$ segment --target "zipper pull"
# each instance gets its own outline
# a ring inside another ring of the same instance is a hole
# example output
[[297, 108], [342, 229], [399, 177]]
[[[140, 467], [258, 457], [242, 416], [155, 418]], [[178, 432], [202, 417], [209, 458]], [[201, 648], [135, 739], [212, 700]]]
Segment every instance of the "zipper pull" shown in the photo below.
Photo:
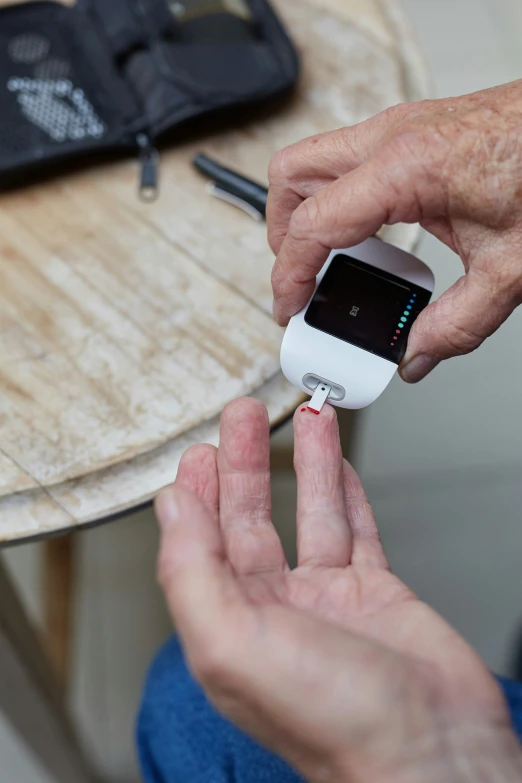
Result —
[[151, 203], [157, 199], [159, 192], [158, 182], [159, 154], [157, 150], [153, 145], [149, 136], [144, 133], [140, 133], [137, 137], [137, 143], [140, 150], [140, 157], [141, 173], [139, 193], [142, 202]]

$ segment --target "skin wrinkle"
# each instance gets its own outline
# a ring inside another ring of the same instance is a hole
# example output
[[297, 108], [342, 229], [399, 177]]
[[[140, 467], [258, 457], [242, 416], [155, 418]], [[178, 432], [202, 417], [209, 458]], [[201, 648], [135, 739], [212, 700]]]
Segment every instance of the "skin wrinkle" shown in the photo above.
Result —
[[[395, 163], [395, 171], [390, 166], [385, 172], [381, 171], [377, 176], [382, 181], [386, 195], [386, 199], [381, 200], [379, 192], [375, 194], [376, 202], [379, 203], [383, 219], [383, 224], [391, 225], [400, 222], [416, 222], [422, 219], [422, 211], [419, 200], [415, 195], [410, 201], [405, 204], [401, 202], [404, 192], [404, 187], [402, 181], [405, 177], [405, 172], [397, 155]], [[406, 178], [410, 179], [412, 175], [411, 171], [412, 165], [410, 160], [407, 165], [409, 170]], [[391, 198], [389, 194], [393, 194]]]
[[[309, 283], [311, 279], [313, 279], [314, 275], [305, 277], [302, 272], [300, 278], [296, 276], [288, 275], [285, 280], [285, 284], [284, 285], [293, 287], [295, 288]], [[278, 280], [276, 278], [275, 282], [276, 286], [278, 284]]]
[[[324, 220], [329, 219], [330, 212], [323, 215], [321, 213], [321, 202], [314, 194], [304, 201], [294, 213], [290, 222], [289, 231], [293, 239], [297, 241], [306, 241], [310, 238], [318, 241], [315, 235], [316, 227]], [[324, 249], [328, 249], [326, 244], [320, 242]]]
[[[301, 503], [298, 507], [299, 567], [291, 573], [285, 565], [277, 536], [262, 508], [263, 526], [255, 523], [264, 478], [268, 473], [268, 420], [255, 403], [243, 400], [224, 411], [217, 463], [208, 462], [210, 485], [217, 469], [229, 517], [243, 519], [235, 538], [221, 521], [221, 528], [196, 495], [181, 494], [182, 514], [174, 525], [165, 524], [163, 561], [170, 574], [167, 588], [169, 604], [188, 649], [199, 646], [200, 679], [219, 709], [269, 747], [285, 756], [312, 783], [328, 779], [329, 783], [472, 783], [511, 783], [522, 778], [522, 753], [511, 728], [503, 696], [486, 668], [464, 641], [390, 572], [371, 511], [354, 471], [342, 461], [334, 410], [326, 405], [319, 417], [298, 416], [294, 421], [296, 465]], [[310, 263], [320, 265], [326, 237], [358, 237], [351, 221], [371, 227], [380, 216], [415, 215], [419, 199], [424, 225], [432, 224], [459, 249], [467, 274], [420, 316], [412, 332], [406, 361], [421, 353], [442, 358], [473, 350], [507, 318], [522, 288], [520, 253], [522, 205], [510, 198], [519, 169], [508, 175], [508, 153], [522, 149], [515, 112], [503, 110], [510, 102], [522, 108], [522, 81], [472, 96], [420, 104], [391, 111], [358, 127], [346, 149], [346, 174], [337, 179], [341, 132], [335, 136], [331, 168], [322, 141], [309, 140], [288, 153], [302, 189], [330, 182], [312, 195], [322, 222], [307, 237], [304, 225], [299, 239], [286, 235], [277, 262], [285, 274], [293, 273], [292, 253], [310, 255]], [[397, 165], [395, 152], [389, 155], [387, 176], [374, 166], [379, 135], [392, 146], [414, 117], [419, 120], [416, 132], [421, 173], [408, 161]], [[432, 155], [427, 142], [441, 130], [448, 140]], [[285, 299], [297, 307], [306, 287], [291, 292], [292, 275]], [[230, 480], [227, 465], [240, 455], [240, 480]], [[277, 211], [277, 197], [285, 210], [284, 191], [271, 200], [269, 212]], [[376, 189], [386, 190], [391, 203], [373, 198]], [[209, 641], [227, 636], [215, 651]], [[204, 476], [194, 482], [200, 492], [205, 490]], [[310, 482], [309, 472], [315, 463], [318, 476]], [[313, 158], [313, 147], [321, 147], [320, 157]], [[499, 158], [492, 171], [489, 156]], [[355, 182], [347, 198], [343, 189]], [[363, 165], [354, 160], [356, 147]], [[288, 203], [295, 208], [295, 192]]]
[[[462, 639], [390, 572], [383, 552], [375, 538], [370, 547], [360, 529], [379, 535], [357, 475], [342, 458], [335, 411], [328, 405], [316, 419], [295, 416], [296, 464], [305, 468], [298, 477], [299, 492], [306, 492], [310, 461], [327, 466], [325, 482], [316, 482], [344, 500], [346, 513], [338, 529], [323, 517], [321, 539], [326, 546], [320, 563], [302, 564], [289, 571], [273, 527], [248, 523], [259, 497], [253, 490], [246, 508], [242, 480], [228, 485], [229, 518], [248, 517], [239, 536], [230, 536], [213, 513], [220, 484], [229, 482], [228, 458], [240, 433], [245, 483], [253, 488], [268, 464], [269, 424], [257, 402], [243, 400], [228, 406], [223, 416], [217, 460], [207, 448], [208, 459], [198, 460], [193, 449], [182, 462], [175, 487], [164, 491], [156, 504], [163, 532], [158, 574], [193, 672], [220, 712], [293, 764], [310, 783], [326, 780], [333, 783], [472, 783], [456, 775], [454, 753], [461, 753], [475, 771], [481, 746], [467, 747], [457, 738], [459, 728], [488, 744], [488, 756], [501, 746], [506, 773], [497, 783], [510, 783], [518, 777], [509, 774], [517, 763], [515, 736], [502, 742], [498, 732], [507, 732], [508, 720], [503, 699], [489, 672]], [[348, 561], [339, 568], [334, 555], [345, 546], [345, 531], [350, 528], [354, 538]], [[324, 498], [312, 491], [309, 511], [315, 527], [320, 524]], [[308, 519], [298, 512], [297, 527], [307, 535]], [[446, 737], [453, 738], [450, 754]], [[329, 486], [336, 475], [338, 486]]]
[[[399, 370], [405, 379], [414, 382], [421, 379], [437, 361], [473, 351], [505, 321], [522, 300], [522, 80], [467, 96], [408, 104], [391, 108], [361, 124], [297, 143], [276, 157], [270, 169], [272, 187], [269, 196], [269, 235], [278, 254], [273, 275], [275, 301], [274, 313], [281, 326], [305, 304], [312, 291], [314, 277], [325, 261], [330, 247], [346, 247], [376, 232], [382, 223], [419, 222], [460, 255], [466, 275], [489, 275], [482, 290], [459, 283], [440, 298], [453, 312], [434, 303], [418, 317], [410, 333], [407, 352]], [[408, 376], [407, 365], [420, 354], [432, 360], [417, 363], [417, 370]]]
[[[463, 343], [463, 335], [464, 331], [460, 326], [448, 323], [446, 323], [446, 328], [440, 337], [444, 343], [448, 345], [455, 355], [468, 353], [472, 346], [476, 346], [476, 338], [472, 335], [468, 335], [468, 343]], [[433, 335], [440, 332], [439, 320], [434, 320], [431, 324], [428, 322], [427, 335]], [[485, 338], [481, 336], [480, 341], [481, 343]]]

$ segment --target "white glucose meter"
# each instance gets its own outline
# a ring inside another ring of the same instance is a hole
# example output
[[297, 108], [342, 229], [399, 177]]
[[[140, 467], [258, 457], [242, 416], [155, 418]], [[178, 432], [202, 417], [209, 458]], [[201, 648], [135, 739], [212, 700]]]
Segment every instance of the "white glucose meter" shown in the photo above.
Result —
[[326, 400], [336, 406], [351, 409], [361, 409], [375, 401], [389, 384], [405, 353], [411, 327], [420, 313], [429, 303], [434, 287], [434, 276], [428, 266], [414, 256], [376, 238], [372, 238], [350, 249], [332, 251], [317, 278], [315, 293], [304, 309], [292, 318], [284, 336], [281, 353], [282, 372], [292, 384], [313, 397], [309, 408], [318, 413]]

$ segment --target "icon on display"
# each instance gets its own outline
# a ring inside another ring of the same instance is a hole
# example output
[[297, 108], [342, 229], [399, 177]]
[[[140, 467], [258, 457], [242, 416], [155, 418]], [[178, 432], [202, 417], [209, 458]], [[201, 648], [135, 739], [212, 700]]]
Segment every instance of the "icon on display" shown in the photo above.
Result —
[[351, 310], [350, 315], [356, 318], [359, 312], [360, 308], [356, 306], [353, 306]]
[[395, 331], [395, 335], [391, 344], [392, 347], [397, 347], [398, 335], [401, 335], [401, 329], [403, 329], [408, 322], [408, 318], [413, 315], [413, 305], [415, 304], [417, 295], [415, 292], [414, 294], [410, 294], [411, 297], [408, 304], [406, 305], [402, 315], [401, 315]]

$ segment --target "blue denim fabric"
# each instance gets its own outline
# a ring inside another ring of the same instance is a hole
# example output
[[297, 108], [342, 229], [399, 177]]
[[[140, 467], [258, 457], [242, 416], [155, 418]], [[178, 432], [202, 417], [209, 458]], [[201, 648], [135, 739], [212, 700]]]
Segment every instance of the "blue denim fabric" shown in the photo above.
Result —
[[[138, 722], [137, 734], [138, 750], [145, 783], [302, 783], [300, 776], [283, 761], [263, 748], [220, 716], [208, 702], [203, 692], [187, 670], [179, 642], [173, 637], [162, 650], [151, 667]], [[522, 741], [522, 685], [501, 678], [501, 683], [509, 703], [515, 728]]]

